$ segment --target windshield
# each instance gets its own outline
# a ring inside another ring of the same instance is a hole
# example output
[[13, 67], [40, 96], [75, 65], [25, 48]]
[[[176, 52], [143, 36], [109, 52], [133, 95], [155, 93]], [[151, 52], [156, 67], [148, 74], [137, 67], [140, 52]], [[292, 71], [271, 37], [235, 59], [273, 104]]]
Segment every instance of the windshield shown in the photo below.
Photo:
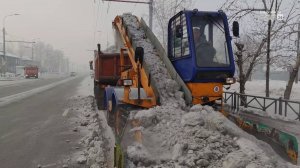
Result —
[[208, 15], [204, 16], [194, 16], [191, 18], [192, 20], [193, 33], [194, 43], [196, 54], [196, 62], [199, 67], [228, 67], [230, 64], [226, 42], [224, 30], [223, 19], [219, 16], [213, 16]]

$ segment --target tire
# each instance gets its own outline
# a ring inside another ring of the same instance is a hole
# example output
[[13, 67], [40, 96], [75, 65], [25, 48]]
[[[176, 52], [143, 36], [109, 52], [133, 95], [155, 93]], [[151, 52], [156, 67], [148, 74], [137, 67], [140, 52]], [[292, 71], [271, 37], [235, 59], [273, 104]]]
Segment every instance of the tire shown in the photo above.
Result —
[[94, 83], [94, 96], [96, 100], [97, 90], [96, 85], [97, 87], [95, 80]]
[[94, 93], [96, 101], [97, 106], [99, 110], [104, 110], [103, 100], [104, 90], [103, 88], [99, 88], [101, 87], [95, 83], [94, 88]]
[[104, 102], [103, 98], [104, 100], [104, 89], [99, 87], [98, 85], [98, 90], [97, 99], [98, 109], [100, 110], [104, 110], [104, 105], [103, 100]]

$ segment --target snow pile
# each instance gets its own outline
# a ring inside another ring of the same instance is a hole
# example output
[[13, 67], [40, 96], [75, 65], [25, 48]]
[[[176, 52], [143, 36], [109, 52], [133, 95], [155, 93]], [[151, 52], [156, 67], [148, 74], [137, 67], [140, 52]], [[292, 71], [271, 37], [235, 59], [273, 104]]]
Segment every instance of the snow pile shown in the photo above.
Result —
[[137, 119], [141, 121], [140, 127], [134, 128], [132, 132], [137, 129], [142, 131], [143, 137], [143, 143], [141, 144], [135, 142], [127, 147], [127, 158], [129, 167], [185, 167], [226, 167], [230, 168], [247, 167], [287, 167], [287, 164], [280, 160], [270, 147], [270, 146], [245, 133], [221, 114], [214, 111], [211, 107], [198, 105], [186, 110], [182, 92], [179, 91], [179, 86], [170, 76], [162, 61], [160, 59], [157, 53], [151, 44], [150, 40], [145, 37], [144, 31], [140, 28], [136, 17], [130, 14], [123, 14], [122, 17], [133, 42], [137, 46], [144, 47], [144, 58], [145, 62], [160, 95], [161, 101], [161, 105], [147, 110], [135, 111], [131, 112], [130, 119]]
[[75, 148], [78, 150], [72, 157], [71, 161], [72, 167], [80, 167], [101, 168], [112, 167], [113, 162], [112, 159], [114, 140], [111, 129], [107, 124], [103, 111], [98, 111], [96, 108], [95, 100], [93, 96], [91, 96], [92, 92], [92, 80], [88, 77], [83, 80], [78, 88], [77, 96], [71, 98], [69, 102], [70, 110], [68, 111], [77, 115], [72, 119], [76, 125], [73, 129], [74, 132], [78, 132], [85, 136], [78, 142], [78, 146]]
[[[131, 162], [131, 167], [221, 167], [226, 167], [230, 168], [241, 167], [288, 167], [284, 161], [281, 161], [267, 144], [257, 140], [243, 131], [218, 112], [214, 111], [211, 107], [198, 105], [192, 107], [187, 113], [176, 106], [167, 105], [165, 106], [158, 106], [146, 111], [153, 115], [145, 115], [144, 120], [149, 116], [149, 121], [152, 121], [152, 124], [142, 122], [143, 144], [135, 143], [128, 147], [127, 152], [128, 158]], [[138, 112], [132, 116], [135, 120], [135, 116], [141, 117], [141, 113], [145, 114], [145, 110]]]

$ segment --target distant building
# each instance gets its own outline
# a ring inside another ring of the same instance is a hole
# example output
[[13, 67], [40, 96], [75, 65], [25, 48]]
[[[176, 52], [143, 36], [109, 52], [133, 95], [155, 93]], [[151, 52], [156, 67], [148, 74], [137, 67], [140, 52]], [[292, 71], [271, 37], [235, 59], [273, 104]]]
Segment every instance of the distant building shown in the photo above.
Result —
[[[5, 69], [6, 67], [5, 72], [14, 73], [16, 73], [16, 67], [19, 66], [23, 66], [34, 65], [39, 66], [39, 63], [36, 61], [34, 61], [27, 57], [21, 57], [10, 53], [6, 53], [5, 58], [5, 60], [6, 64]], [[4, 56], [3, 55], [1, 52], [0, 57], [0, 58]]]
[[[5, 56], [5, 63], [6, 61], [5, 67], [5, 69], [6, 67], [5, 72], [16, 73], [16, 66], [20, 66], [22, 62], [20, 57], [13, 54], [7, 53]], [[3, 57], [3, 54], [1, 54], [1, 57]]]

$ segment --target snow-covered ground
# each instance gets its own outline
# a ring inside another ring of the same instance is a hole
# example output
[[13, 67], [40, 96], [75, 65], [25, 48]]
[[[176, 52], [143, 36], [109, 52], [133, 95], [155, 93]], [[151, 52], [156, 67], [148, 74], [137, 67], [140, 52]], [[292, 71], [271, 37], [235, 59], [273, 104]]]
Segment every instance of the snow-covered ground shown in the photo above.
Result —
[[70, 119], [72, 123], [76, 125], [73, 130], [75, 132], [79, 132], [83, 138], [78, 142], [78, 146], [82, 146], [76, 148], [77, 150], [70, 159], [65, 161], [67, 166], [71, 167], [80, 168], [107, 168], [113, 167], [113, 157], [114, 137], [112, 133], [111, 129], [107, 124], [107, 122], [103, 112], [98, 110], [97, 109], [93, 94], [93, 81], [90, 77], [86, 77], [81, 83], [79, 87], [75, 96], [71, 97], [68, 101], [68, 108], [66, 109], [66, 113], [72, 113], [76, 116]]
[[[246, 86], [246, 94], [261, 96], [265, 96], [265, 80], [253, 80], [251, 81], [247, 81]], [[276, 98], [283, 97], [284, 92], [287, 82], [283, 81], [275, 80], [271, 80], [270, 83], [270, 97]], [[294, 82], [290, 100], [300, 101], [300, 83], [296, 84]], [[239, 92], [239, 83], [234, 83], [229, 90], [230, 91], [235, 92], [233, 91]]]
[[[284, 103], [282, 106], [282, 115], [279, 115], [279, 103], [275, 104], [273, 100], [266, 100], [266, 106], [270, 105], [266, 110], [266, 112], [249, 107], [245, 110], [250, 111], [256, 114], [264, 116], [268, 116], [273, 118], [285, 120], [294, 120], [298, 118], [298, 114], [297, 114], [293, 111], [294, 109], [297, 113], [300, 109], [298, 108], [300, 108], [298, 103], [290, 103], [286, 107]], [[256, 96], [260, 96], [265, 97], [265, 81], [263, 80], [254, 80], [252, 81], [248, 81], [246, 84], [246, 94]], [[277, 99], [281, 97], [282, 98], [285, 90], [286, 84], [286, 82], [277, 80], [271, 80], [270, 83], [270, 97], [273, 98]], [[300, 102], [300, 83], [296, 84], [294, 82], [290, 100], [293, 101]], [[257, 101], [251, 101], [251, 103], [249, 103], [249, 106], [259, 107], [264, 104], [263, 99], [258, 98]], [[232, 85], [230, 89], [225, 91], [234, 92], [239, 92], [239, 83], [236, 83]], [[284, 114], [286, 110], [287, 115], [285, 118]], [[250, 97], [246, 102], [250, 102]], [[229, 104], [231, 100], [232, 99], [229, 99]], [[277, 109], [277, 113], [275, 114], [276, 109]]]

